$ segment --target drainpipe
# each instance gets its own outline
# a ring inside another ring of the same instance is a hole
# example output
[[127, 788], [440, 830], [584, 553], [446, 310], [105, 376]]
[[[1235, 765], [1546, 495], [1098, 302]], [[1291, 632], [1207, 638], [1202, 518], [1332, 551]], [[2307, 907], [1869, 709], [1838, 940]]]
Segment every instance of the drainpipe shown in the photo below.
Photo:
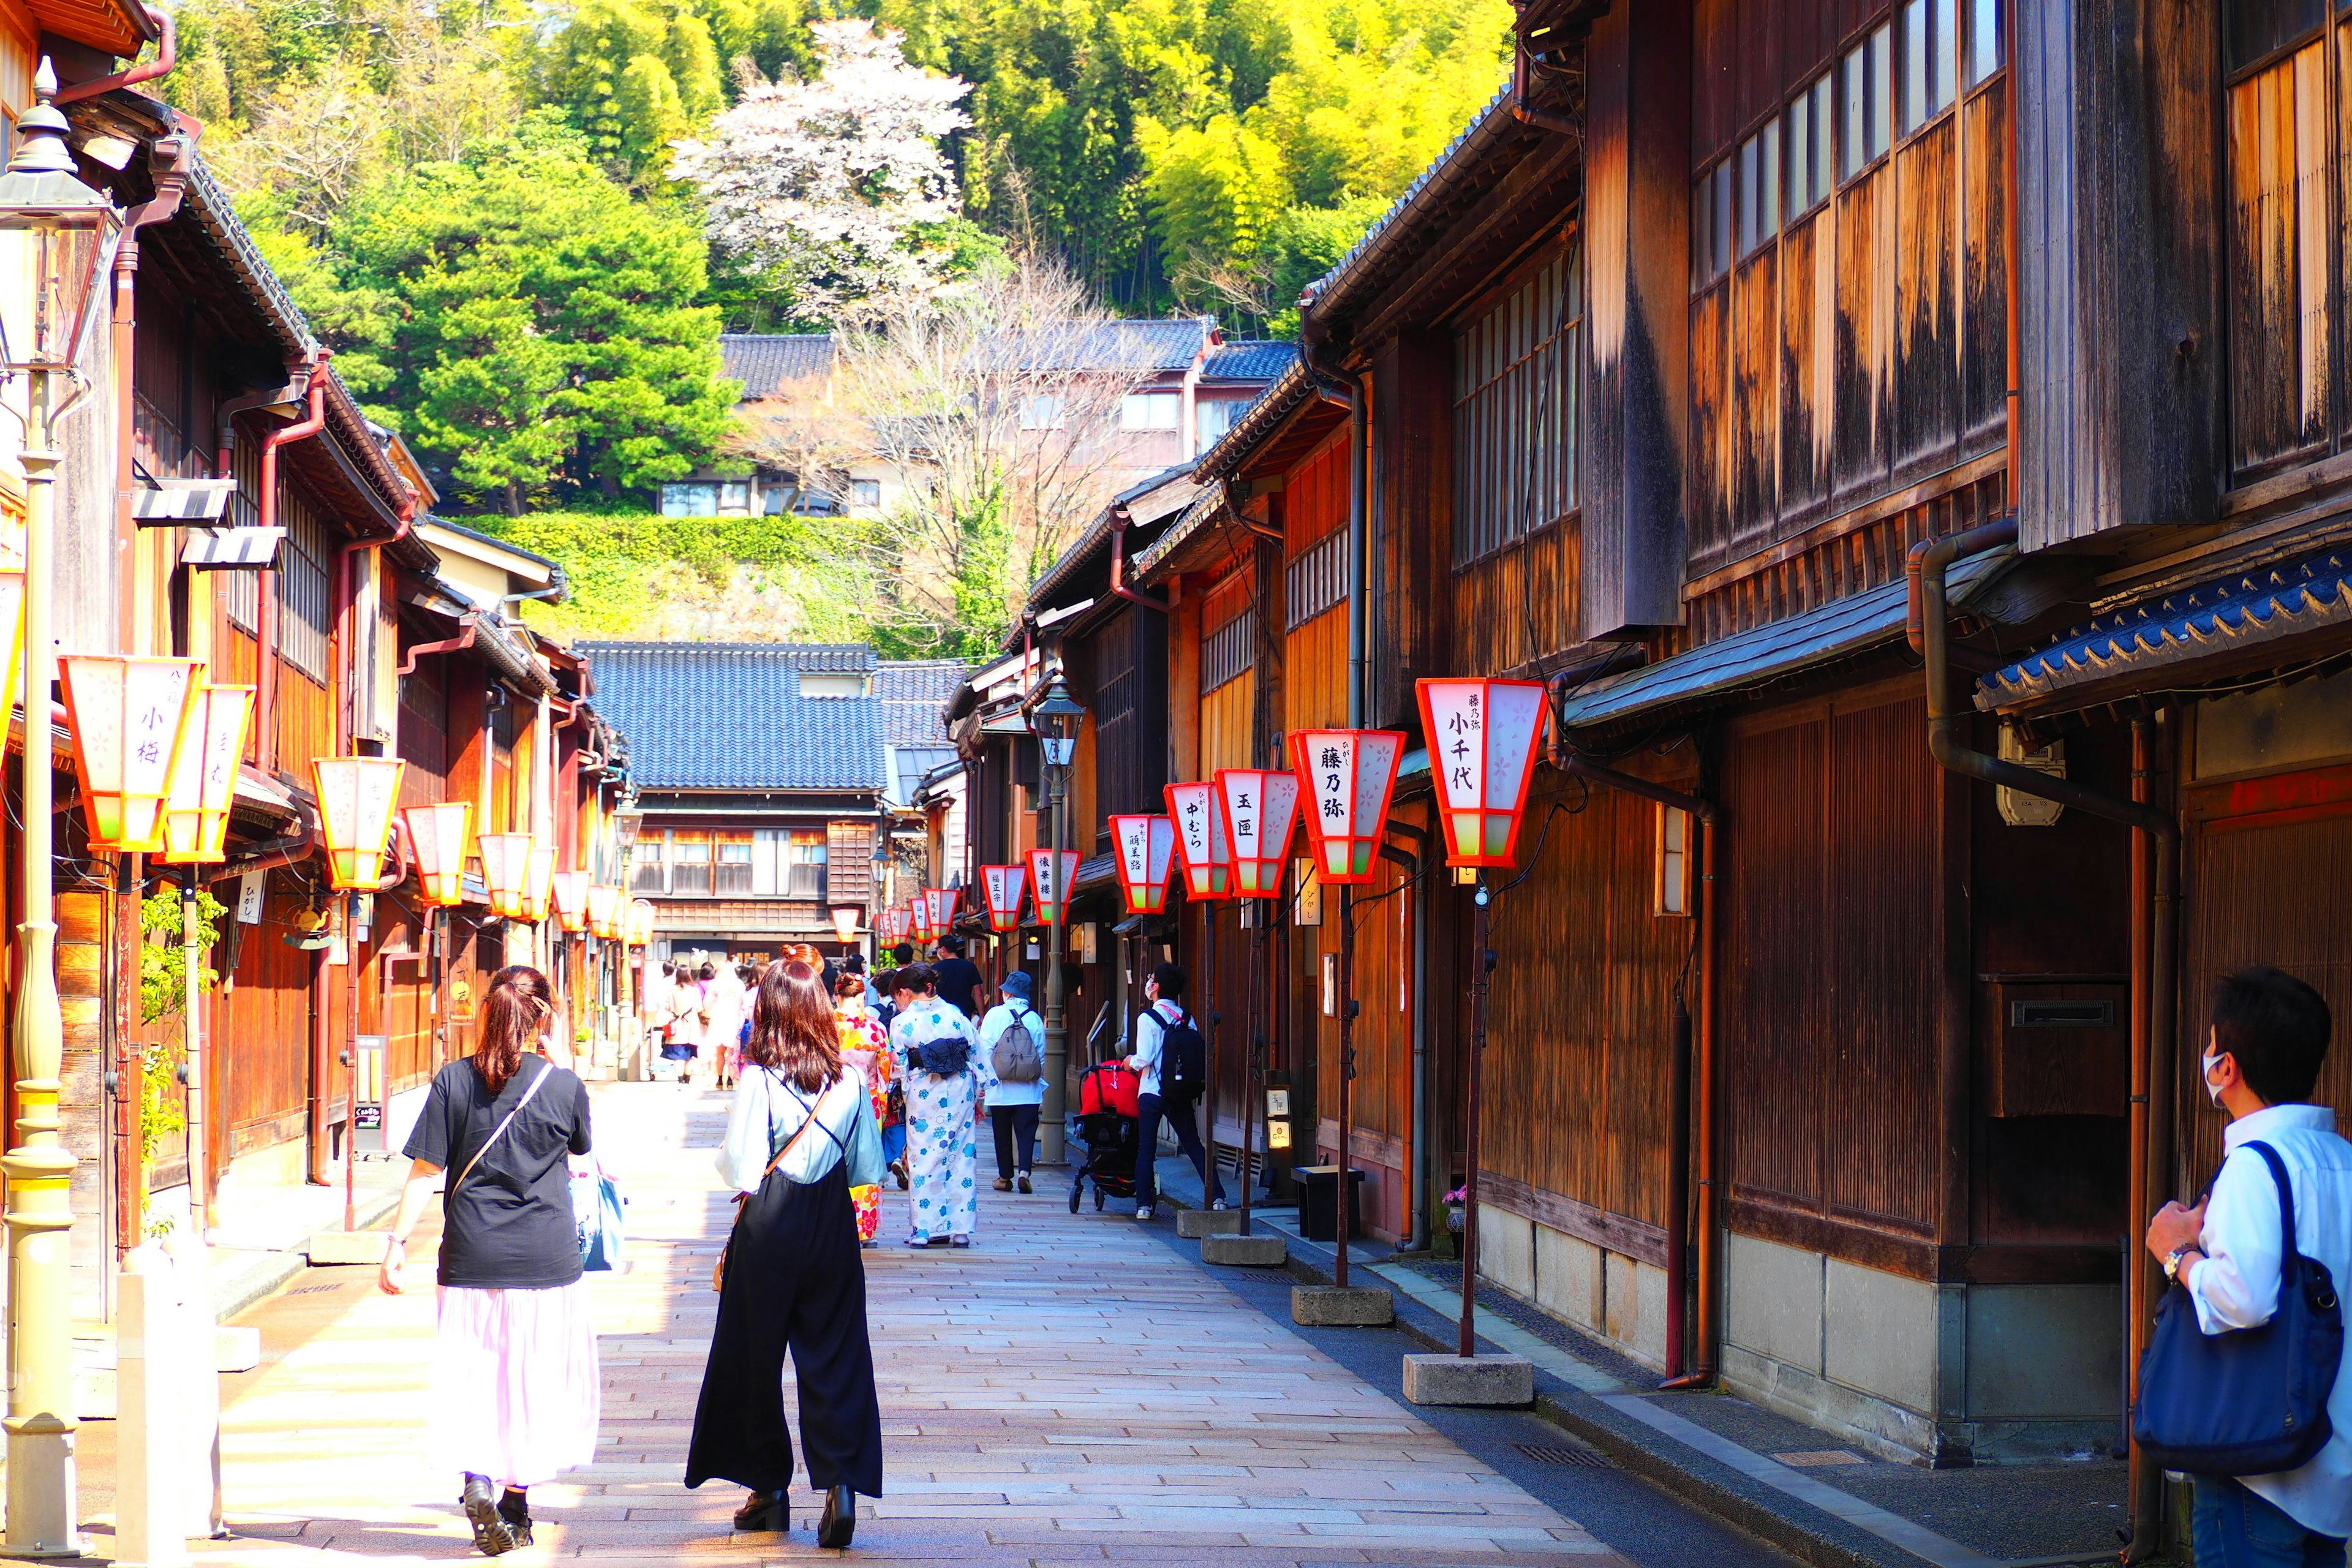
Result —
[[[278, 731], [276, 701], [278, 670], [276, 572], [265, 569], [258, 576], [257, 627], [257, 716], [260, 725], [259, 766], [266, 778], [276, 776]], [[276, 526], [278, 451], [281, 446], [319, 434], [324, 424], [325, 366], [331, 353], [323, 349], [315, 351], [305, 367], [308, 413], [304, 418], [267, 433], [260, 447], [258, 523], [263, 529]]]
[[1581, 137], [1583, 127], [1576, 118], [1558, 111], [1535, 108], [1527, 101], [1529, 89], [1526, 42], [1515, 25], [1514, 35], [1515, 46], [1509, 110], [1514, 120], [1538, 129]]
[[1383, 841], [1380, 855], [1402, 866], [1414, 881], [1407, 897], [1412, 928], [1410, 1017], [1412, 1073], [1407, 1226], [1407, 1249], [1424, 1250], [1430, 1246], [1428, 1156], [1426, 1016], [1425, 996], [1428, 887], [1417, 880], [1430, 849], [1430, 831], [1409, 824], [1391, 822], [1386, 832], [1407, 837], [1414, 847], [1409, 851]]
[[[2135, 830], [2135, 866], [2151, 847], [2155, 855], [2153, 909], [2144, 919], [2135, 900], [2130, 1010], [2135, 1034], [2129, 1113], [2131, 1237], [2168, 1183], [2170, 1139], [2168, 1100], [2180, 834], [2176, 817], [2147, 798], [2153, 725], [2146, 720], [2135, 726], [2135, 799], [2124, 800], [1969, 749], [1961, 739], [1965, 716], [1951, 698], [1946, 572], [1958, 556], [2016, 540], [2014, 513], [2003, 520], [1915, 546], [1911, 553], [1921, 601], [1929, 751], [1940, 766], [1984, 783], [2076, 808]], [[2126, 1560], [2139, 1562], [2154, 1552], [2160, 1531], [2161, 1473], [2135, 1447], [2131, 1455], [2135, 1530]], [[2125, 1279], [2131, 1304], [2131, 1361], [2135, 1370], [2147, 1338], [2154, 1292], [2153, 1272], [2136, 1247]]]
[[1112, 510], [1110, 586], [1117, 596], [1145, 608], [1164, 614], [1170, 609], [1167, 602], [1128, 586], [1125, 563], [1124, 537], [1132, 521], [1127, 508], [1118, 505]]
[[473, 647], [478, 625], [478, 616], [469, 614], [464, 618], [460, 636], [452, 638], [413, 645], [408, 657], [396, 673], [404, 679], [414, 673], [420, 659], [425, 656], [462, 651]]
[[[359, 640], [351, 621], [355, 612], [356, 591], [352, 580], [352, 558], [362, 551], [378, 551], [409, 538], [419, 497], [412, 490], [399, 507], [394, 532], [381, 538], [356, 538], [338, 547], [332, 566], [333, 607], [331, 623], [342, 644], [343, 700], [337, 704], [338, 733], [336, 753], [343, 754], [355, 745], [362, 673], [358, 667]], [[316, 384], [323, 387], [323, 378], [316, 378]]]
[[[1716, 949], [1717, 858], [1723, 825], [1720, 809], [1713, 801], [1603, 765], [1555, 743], [1550, 760], [1565, 773], [1687, 812], [1698, 823], [1700, 874], [1697, 935], [1697, 1017], [1692, 1019], [1686, 999], [1678, 998], [1674, 1026], [1668, 1161], [1666, 1377], [1663, 1389], [1692, 1389], [1711, 1384], [1718, 1368], [1720, 1274], [1718, 1250], [1720, 1185], [1717, 1173]], [[1685, 1373], [1685, 1317], [1694, 1230], [1697, 1238], [1696, 1366]], [[1697, 1196], [1696, 1220], [1689, 1199], [1695, 1164]]]
[[176, 65], [175, 29], [171, 13], [150, 7], [144, 11], [158, 35], [158, 55], [154, 60], [134, 65], [123, 71], [62, 88], [56, 94], [53, 102], [61, 106], [90, 98], [108, 91], [145, 83], [173, 72]]

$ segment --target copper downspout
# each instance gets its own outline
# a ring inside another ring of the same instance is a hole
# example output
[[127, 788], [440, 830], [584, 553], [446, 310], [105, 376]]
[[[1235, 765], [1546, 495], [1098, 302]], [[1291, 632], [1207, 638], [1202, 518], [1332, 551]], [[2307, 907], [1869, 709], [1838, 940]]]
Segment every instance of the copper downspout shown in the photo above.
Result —
[[396, 673], [404, 679], [414, 673], [420, 659], [425, 656], [462, 651], [473, 647], [478, 623], [477, 617], [469, 614], [463, 622], [461, 635], [457, 637], [411, 646], [408, 657]]
[[1124, 535], [1132, 523], [1128, 510], [1122, 505], [1112, 510], [1110, 585], [1117, 596], [1148, 609], [1166, 615], [1170, 606], [1166, 602], [1128, 585], [1124, 548]]
[[[1717, 805], [1706, 798], [1601, 765], [1555, 742], [1551, 760], [1563, 773], [1689, 813], [1699, 826], [1696, 1043], [1692, 1050], [1692, 1020], [1685, 1000], [1675, 1017], [1674, 1115], [1669, 1130], [1666, 1364], [1666, 1389], [1693, 1389], [1711, 1384], [1718, 1370], [1719, 1228], [1720, 1194], [1716, 1167], [1715, 945], [1717, 866], [1722, 816]], [[1696, 1365], [1685, 1373], [1685, 1302], [1694, 1231], [1697, 1237]], [[1695, 1163], [1697, 1202], [1694, 1217], [1688, 1197]], [[1688, 1127], [1695, 1109], [1696, 1129]]]
[[1528, 77], [1526, 42], [1514, 25], [1514, 55], [1509, 110], [1514, 120], [1536, 128], [1560, 133], [1580, 136], [1584, 128], [1574, 117], [1553, 110], [1534, 108], [1527, 102], [1529, 87]]
[[[278, 755], [278, 614], [275, 569], [260, 572], [257, 584], [257, 712], [260, 728], [259, 769], [266, 777], [276, 777]], [[316, 351], [308, 364], [307, 387], [308, 414], [302, 420], [268, 431], [262, 441], [258, 481], [258, 525], [265, 529], [276, 526], [278, 452], [283, 445], [317, 435], [324, 426], [325, 369], [331, 353], [323, 349]]]
[[145, 83], [171, 73], [176, 66], [175, 30], [172, 16], [168, 11], [142, 7], [158, 32], [158, 54], [155, 59], [131, 67], [121, 72], [63, 87], [56, 94], [53, 101], [59, 107], [109, 91]]

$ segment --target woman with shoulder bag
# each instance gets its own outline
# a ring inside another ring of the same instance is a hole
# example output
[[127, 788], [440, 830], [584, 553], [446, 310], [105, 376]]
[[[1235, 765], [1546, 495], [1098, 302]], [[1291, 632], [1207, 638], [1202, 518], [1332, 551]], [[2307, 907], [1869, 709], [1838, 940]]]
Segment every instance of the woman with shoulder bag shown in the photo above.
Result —
[[803, 1451], [810, 1483], [828, 1495], [816, 1538], [826, 1549], [847, 1546], [856, 1528], [856, 1494], [882, 1495], [881, 1435], [852, 1187], [878, 1184], [885, 1169], [868, 1089], [862, 1076], [841, 1059], [839, 1026], [816, 968], [779, 960], [761, 974], [745, 1058], [717, 1166], [740, 1205], [713, 1281], [721, 1293], [718, 1319], [694, 1422], [685, 1478], [689, 1489], [719, 1477], [751, 1489], [734, 1527], [744, 1531], [786, 1531], [793, 1454], [782, 1407], [781, 1365], [790, 1351], [798, 1387]]
[[550, 983], [537, 969], [512, 965], [492, 976], [477, 1051], [441, 1068], [404, 1151], [413, 1163], [379, 1276], [383, 1292], [402, 1293], [405, 1242], [445, 1171], [456, 1170], [445, 1192], [430, 1432], [434, 1450], [463, 1473], [462, 1503], [479, 1551], [493, 1556], [533, 1542], [526, 1489], [595, 1459], [602, 1380], [570, 1187], [568, 1157], [591, 1151], [586, 1088], [575, 1075], [525, 1048], [544, 1035], [552, 1018]]

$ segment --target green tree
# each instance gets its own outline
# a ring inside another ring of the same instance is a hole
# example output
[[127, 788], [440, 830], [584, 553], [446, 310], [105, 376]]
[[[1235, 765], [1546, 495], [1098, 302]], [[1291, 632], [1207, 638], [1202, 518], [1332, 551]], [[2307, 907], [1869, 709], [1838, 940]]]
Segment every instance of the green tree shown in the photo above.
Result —
[[540, 47], [534, 71], [538, 100], [561, 108], [572, 124], [585, 134], [593, 153], [628, 179], [651, 179], [667, 168], [669, 142], [690, 132], [722, 103], [723, 87], [716, 41], [708, 22], [692, 8], [654, 0], [584, 0]]

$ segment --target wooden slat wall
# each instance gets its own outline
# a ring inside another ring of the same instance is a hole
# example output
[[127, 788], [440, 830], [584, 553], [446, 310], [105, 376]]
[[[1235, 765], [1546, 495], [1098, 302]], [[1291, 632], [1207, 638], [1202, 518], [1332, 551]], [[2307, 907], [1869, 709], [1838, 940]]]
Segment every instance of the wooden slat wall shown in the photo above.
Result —
[[2229, 89], [2227, 113], [2231, 222], [2231, 460], [2242, 471], [2322, 449], [2329, 440], [2336, 397], [2328, 230], [2329, 52], [2324, 37]]
[[[1277, 727], [1288, 731], [1345, 724], [1347, 718], [1347, 620], [1344, 603], [1286, 634], [1283, 642], [1283, 709]], [[1348, 502], [1347, 440], [1343, 429], [1292, 472], [1278, 500], [1277, 514], [1285, 537], [1285, 559], [1290, 559], [1346, 524]]]
[[313, 954], [287, 945], [284, 937], [294, 930], [291, 918], [308, 904], [291, 877], [273, 872], [262, 923], [244, 930], [232, 982], [218, 1010], [223, 1047], [216, 1059], [215, 1087], [226, 1108], [232, 1155], [301, 1135], [310, 1078], [309, 1044], [311, 1018], [310, 980]]
[[[1255, 707], [1258, 691], [1255, 668], [1198, 697], [1199, 771], [1193, 777], [1211, 779], [1218, 768], [1252, 766]], [[1227, 626], [1235, 616], [1249, 608], [1257, 586], [1254, 561], [1212, 587], [1201, 601], [1198, 617], [1199, 636], [1204, 638]], [[1192, 665], [1196, 672], [1206, 669], [1196, 647]], [[1265, 629], [1261, 615], [1260, 636]]]
[[1580, 569], [1581, 531], [1573, 517], [1517, 545], [1453, 573], [1451, 669], [1497, 672], [1517, 669], [1539, 655], [1555, 654], [1581, 641]]

